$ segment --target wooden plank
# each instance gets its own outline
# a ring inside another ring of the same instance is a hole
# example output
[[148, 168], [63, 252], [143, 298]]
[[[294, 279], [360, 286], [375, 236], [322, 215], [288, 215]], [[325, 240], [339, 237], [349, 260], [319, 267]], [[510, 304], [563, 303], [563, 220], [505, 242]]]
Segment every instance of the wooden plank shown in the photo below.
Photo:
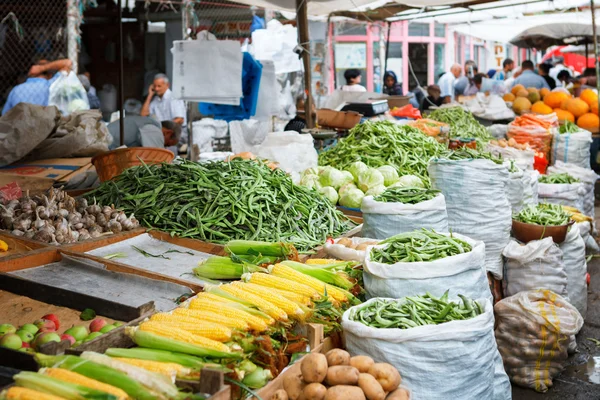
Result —
[[8, 257], [0, 260], [0, 273], [6, 273], [36, 267], [47, 264], [60, 261], [61, 257], [58, 248], [52, 247], [46, 247], [15, 257]]
[[226, 253], [223, 245], [216, 244], [210, 243], [195, 239], [185, 238], [181, 238], [176, 236], [172, 236], [166, 232], [155, 230], [149, 230], [147, 233], [151, 236], [157, 239], [162, 240], [167, 242], [194, 250], [210, 254], [217, 255], [226, 255]]
[[42, 248], [46, 248], [50, 246], [44, 243], [31, 240], [26, 238], [13, 235], [7, 232], [0, 231], [0, 240], [4, 241], [8, 246], [8, 251], [0, 252], [0, 260], [10, 257], [18, 257], [25, 253]]
[[75, 252], [83, 253], [102, 247], [118, 242], [131, 238], [139, 235], [145, 233], [146, 229], [144, 228], [138, 228], [133, 230], [116, 234], [102, 236], [98, 238], [76, 243], [62, 245], [60, 248], [68, 251]]

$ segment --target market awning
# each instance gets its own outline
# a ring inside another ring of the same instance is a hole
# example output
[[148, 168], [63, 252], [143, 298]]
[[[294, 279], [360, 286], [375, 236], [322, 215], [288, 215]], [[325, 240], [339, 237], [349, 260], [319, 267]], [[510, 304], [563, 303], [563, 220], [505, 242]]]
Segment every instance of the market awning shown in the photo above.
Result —
[[526, 29], [510, 40], [510, 43], [523, 48], [532, 48], [545, 49], [555, 45], [576, 44], [580, 44], [593, 41], [593, 27], [591, 23], [591, 18], [587, 23], [579, 22], [560, 22], [540, 25]]

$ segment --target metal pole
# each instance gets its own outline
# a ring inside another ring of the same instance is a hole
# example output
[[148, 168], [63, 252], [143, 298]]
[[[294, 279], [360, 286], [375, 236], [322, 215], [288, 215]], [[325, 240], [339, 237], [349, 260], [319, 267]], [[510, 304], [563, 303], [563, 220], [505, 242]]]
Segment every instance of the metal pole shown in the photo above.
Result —
[[[595, 65], [596, 80], [596, 85], [599, 92], [600, 92], [600, 64], [598, 60], [599, 55], [598, 48], [597, 32], [595, 18], [595, 9], [594, 0], [590, 0], [592, 20], [592, 29], [594, 45]], [[599, 103], [599, 109], [600, 107], [600, 97], [598, 101]], [[587, 59], [586, 62], [587, 65]]]
[[122, 0], [119, 0], [118, 5], [118, 10], [119, 54], [119, 73], [118, 77], [119, 93], [118, 101], [119, 111], [120, 142], [120, 146], [124, 145], [124, 90], [123, 84], [124, 70], [123, 58], [124, 60], [123, 43], [123, 37], [122, 14]]
[[585, 49], [586, 65], [586, 69], [588, 66], [589, 50], [589, 44], [587, 40], [586, 40], [585, 45]]
[[[390, 43], [391, 27], [391, 23], [392, 24], [389, 20], [387, 23], [387, 30], [388, 28], [387, 35], [387, 39], [385, 53], [385, 61], [383, 75], [381, 76], [384, 76], [387, 71], [388, 60]], [[383, 87], [385, 87], [385, 79], [382, 86]]]
[[77, 17], [78, 10], [74, 0], [68, 0], [67, 5], [67, 48], [68, 58], [72, 63], [72, 69], [76, 74], [78, 71], [78, 47], [77, 38], [78, 34]]
[[308, 25], [307, 2], [309, 0], [296, 0], [297, 16], [297, 22], [299, 37], [299, 43], [302, 48], [307, 49], [302, 52], [302, 56], [304, 68], [304, 85], [306, 94], [305, 109], [305, 117], [307, 128], [314, 128], [315, 126], [312, 111], [313, 100], [312, 95], [311, 72], [310, 54], [309, 51], [310, 47]]

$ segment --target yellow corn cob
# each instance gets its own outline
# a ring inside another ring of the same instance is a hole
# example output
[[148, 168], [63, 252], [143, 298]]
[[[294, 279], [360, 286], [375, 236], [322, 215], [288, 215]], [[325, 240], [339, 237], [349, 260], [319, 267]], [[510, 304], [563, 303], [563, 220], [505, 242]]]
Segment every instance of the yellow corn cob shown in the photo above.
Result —
[[318, 291], [322, 295], [327, 289], [327, 294], [337, 301], [344, 302], [348, 301], [348, 299], [342, 291], [332, 285], [326, 284], [319, 280], [304, 274], [282, 264], [275, 264], [271, 269], [270, 273], [274, 275], [294, 281], [298, 284], [304, 284]]
[[298, 283], [291, 280], [265, 273], [252, 273], [248, 282], [263, 286], [275, 288], [277, 289], [291, 291], [295, 293], [315, 299], [321, 298], [321, 292], [318, 291], [309, 286]]
[[207, 322], [192, 318], [187, 321], [180, 320], [187, 317], [162, 313], [154, 314], [150, 319], [151, 322], [156, 322], [162, 324], [168, 328], [173, 327], [183, 329], [191, 333], [202, 336], [206, 338], [222, 342], [230, 340], [232, 333], [230, 329], [226, 326], [211, 322]]
[[34, 390], [22, 387], [12, 386], [3, 394], [7, 400], [64, 400], [64, 398], [62, 397], [44, 393]]
[[119, 388], [106, 384], [69, 370], [60, 368], [46, 368], [40, 371], [43, 374], [62, 381], [83, 386], [92, 389], [98, 390], [115, 396], [120, 400], [124, 400], [128, 398], [127, 393]]
[[191, 375], [191, 369], [176, 363], [164, 362], [131, 358], [126, 358], [116, 357], [113, 359], [135, 366], [142, 368], [149, 371], [158, 373], [166, 376], [170, 378], [179, 377], [185, 377]]
[[191, 317], [200, 316], [204, 313], [208, 312], [212, 314], [217, 313], [229, 319], [234, 318], [247, 323], [250, 329], [258, 332], [262, 332], [268, 329], [268, 326], [276, 322], [272, 319], [266, 321], [245, 311], [220, 303], [213, 301], [208, 298], [203, 297], [194, 299], [189, 303], [190, 309], [179, 308], [175, 309], [174, 313], [179, 314], [187, 312]]
[[192, 322], [192, 320], [198, 320], [216, 323], [226, 326], [233, 329], [239, 329], [247, 332], [250, 329], [249, 324], [245, 321], [237, 318], [227, 317], [215, 312], [200, 310], [192, 310], [180, 307], [173, 310], [172, 315], [187, 318], [181, 322]]
[[212, 293], [206, 292], [198, 292], [194, 298], [195, 299], [205, 299], [215, 301], [221, 303], [236, 303], [232, 300], [230, 300], [218, 295]]
[[310, 265], [324, 265], [336, 263], [340, 262], [340, 260], [332, 259], [309, 259], [305, 261], [305, 264]]
[[198, 345], [208, 349], [224, 352], [229, 352], [231, 351], [229, 347], [217, 341], [193, 334], [185, 330], [178, 328], [174, 328], [167, 327], [161, 323], [153, 321], [143, 322], [139, 327], [140, 330], [156, 334], [156, 335], [177, 340], [184, 342]]
[[306, 306], [310, 306], [312, 303], [310, 298], [301, 294], [296, 293], [291, 291], [273, 288], [260, 285], [262, 287], [267, 288], [274, 293], [276, 293], [300, 305]]
[[228, 284], [226, 285], [222, 285], [218, 288], [240, 299], [248, 302], [252, 304], [273, 318], [279, 321], [287, 321], [288, 317], [285, 311], [275, 305], [271, 303], [267, 300], [255, 295], [245, 291], [237, 287]]
[[304, 316], [304, 312], [297, 304], [263, 286], [248, 283], [234, 282], [230, 284], [244, 291], [264, 299], [268, 299], [269, 302], [283, 310], [288, 316], [298, 318]]

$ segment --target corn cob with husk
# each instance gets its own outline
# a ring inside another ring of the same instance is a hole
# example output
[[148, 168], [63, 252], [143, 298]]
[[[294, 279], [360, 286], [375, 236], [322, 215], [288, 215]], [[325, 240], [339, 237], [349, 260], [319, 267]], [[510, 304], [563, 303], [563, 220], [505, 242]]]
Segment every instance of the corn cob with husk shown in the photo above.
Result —
[[277, 276], [263, 273], [253, 273], [251, 274], [244, 275], [244, 280], [250, 283], [282, 290], [287, 290], [314, 299], [318, 299], [323, 295], [319, 291], [307, 285]]
[[238, 318], [226, 317], [215, 312], [200, 310], [194, 310], [194, 312], [188, 308], [178, 307], [172, 311], [170, 315], [179, 317], [181, 318], [186, 317], [186, 319], [181, 321], [194, 320], [198, 320], [220, 324], [228, 327], [232, 329], [239, 329], [243, 331], [248, 331], [250, 328], [247, 322]]
[[248, 324], [250, 329], [259, 332], [267, 330], [269, 325], [275, 323], [274, 319], [270, 318], [266, 321], [256, 316], [250, 314], [243, 309], [237, 308], [236, 303], [220, 303], [219, 300], [213, 300], [212, 298], [198, 297], [193, 299], [189, 303], [189, 309], [180, 307], [175, 309], [172, 313], [176, 314], [185, 315], [192, 317], [198, 317], [202, 318], [204, 312], [217, 313], [221, 313], [222, 316], [226, 318], [235, 318]]
[[277, 243], [268, 242], [241, 240], [231, 240], [225, 246], [225, 250], [228, 254], [243, 255], [248, 255], [246, 254], [254, 255], [259, 254], [263, 256], [275, 256], [283, 259], [290, 258], [297, 256], [297, 251], [292, 243], [277, 242]]
[[322, 266], [324, 264], [316, 264], [317, 266], [312, 266], [292, 261], [283, 261], [281, 264], [291, 268], [296, 271], [317, 279], [322, 282], [347, 290], [352, 288], [355, 284], [337, 273], [323, 268], [319, 268], [318, 265]]
[[260, 270], [258, 266], [244, 262], [235, 262], [229, 257], [213, 256], [199, 262], [198, 266], [192, 270], [195, 275], [200, 278], [220, 280], [229, 280], [238, 279], [245, 273]]
[[288, 317], [285, 311], [271, 303], [267, 300], [260, 297], [244, 291], [237, 287], [230, 285], [222, 285], [217, 288], [206, 288], [209, 292], [217, 289], [225, 292], [230, 295], [250, 303], [273, 318], [279, 321], [287, 321]]
[[65, 397], [56, 396], [51, 394], [44, 393], [39, 391], [23, 387], [13, 386], [0, 393], [0, 399], [5, 400], [64, 400]]
[[182, 329], [191, 333], [210, 339], [221, 342], [225, 342], [231, 339], [232, 335], [231, 329], [223, 325], [211, 322], [202, 321], [202, 320], [164, 313], [158, 313], [150, 317], [150, 322], [161, 324], [167, 327], [172, 327]]
[[267, 301], [283, 310], [290, 318], [301, 319], [306, 316], [304, 310], [296, 303], [262, 286], [249, 283], [234, 282], [229, 285], [235, 287], [243, 291], [267, 300]]
[[185, 379], [190, 379], [199, 376], [199, 371], [194, 372], [191, 368], [188, 368], [176, 363], [168, 362], [163, 362], [133, 358], [119, 357], [113, 357], [115, 360], [138, 367], [142, 368], [149, 371], [161, 374], [166, 376], [174, 382], [176, 378]]
[[202, 292], [197, 294], [196, 298], [201, 298], [208, 297], [209, 295], [219, 303], [225, 302], [227, 306], [235, 308], [246, 312], [259, 318], [269, 325], [275, 324], [275, 320], [266, 313], [258, 309], [251, 303], [224, 291], [215, 286], [210, 286], [210, 293], [206, 292]]
[[229, 351], [229, 347], [218, 341], [195, 334], [184, 329], [183, 328], [173, 327], [168, 324], [156, 321], [147, 321], [139, 324], [139, 329], [143, 331], [153, 333], [157, 335], [201, 346], [210, 349], [222, 352], [226, 352]]
[[114, 395], [117, 398], [114, 400], [125, 400], [128, 396], [126, 392], [121, 389], [105, 383], [100, 382], [96, 380], [66, 369], [58, 368], [42, 368], [39, 372], [44, 375], [69, 383], [80, 385], [85, 387]]
[[165, 350], [137, 347], [132, 348], [110, 348], [106, 350], [105, 354], [112, 357], [128, 358], [160, 362], [165, 363], [174, 363], [190, 369], [199, 371], [204, 368], [220, 369], [226, 372], [230, 372], [230, 370], [218, 364], [208, 362], [201, 358], [187, 354], [179, 353]]
[[310, 287], [318, 291], [322, 294], [326, 293], [337, 301], [342, 302], [346, 302], [349, 300], [348, 293], [341, 290], [331, 285], [324, 283], [317, 279], [297, 271], [290, 267], [280, 263], [269, 267], [269, 273], [274, 275], [300, 283]]

